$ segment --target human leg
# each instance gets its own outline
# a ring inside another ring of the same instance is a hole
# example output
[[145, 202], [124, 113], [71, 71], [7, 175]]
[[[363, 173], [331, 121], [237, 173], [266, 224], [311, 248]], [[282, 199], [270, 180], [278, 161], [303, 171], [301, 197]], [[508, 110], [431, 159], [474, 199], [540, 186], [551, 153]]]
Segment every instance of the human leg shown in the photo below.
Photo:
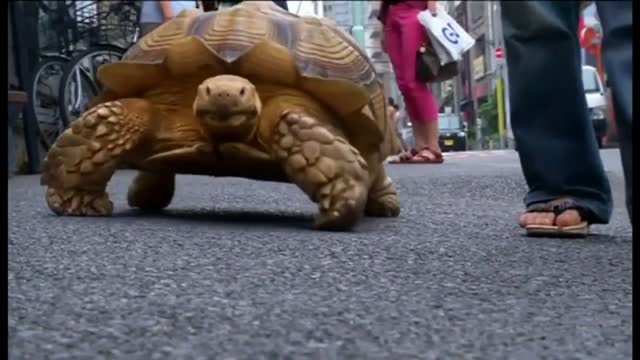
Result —
[[[581, 77], [579, 43], [577, 38], [578, 16], [578, 2], [529, 2], [503, 1], [501, 9], [510, 81], [511, 122], [521, 164], [529, 189], [525, 199], [526, 206], [533, 212], [525, 214], [520, 220], [521, 226], [567, 226], [580, 224], [584, 219], [591, 223], [609, 223], [612, 207], [611, 190], [603, 168], [592, 127], [589, 121]], [[537, 206], [562, 198], [568, 198], [575, 202], [577, 208], [561, 206], [562, 211], [557, 213]]]
[[632, 221], [632, 98], [632, 41], [632, 1], [619, 1], [613, 2], [597, 1], [597, 7], [602, 23], [604, 32], [603, 37], [603, 53], [608, 81], [612, 88], [613, 92], [614, 111], [618, 128], [618, 135], [620, 143], [620, 149], [625, 179], [626, 191], [626, 203], [630, 220]]
[[437, 121], [438, 115], [438, 108], [435, 98], [427, 84], [418, 82], [416, 78], [416, 54], [422, 44], [428, 41], [424, 29], [417, 19], [417, 15], [422, 9], [408, 3], [402, 3], [391, 7], [389, 12], [387, 45], [390, 58], [398, 82], [398, 86], [403, 96], [412, 125], [416, 142], [416, 149], [423, 149], [427, 148], [430, 150], [417, 151], [413, 152], [417, 160], [435, 162], [441, 162], [441, 156], [438, 142], [439, 132]]

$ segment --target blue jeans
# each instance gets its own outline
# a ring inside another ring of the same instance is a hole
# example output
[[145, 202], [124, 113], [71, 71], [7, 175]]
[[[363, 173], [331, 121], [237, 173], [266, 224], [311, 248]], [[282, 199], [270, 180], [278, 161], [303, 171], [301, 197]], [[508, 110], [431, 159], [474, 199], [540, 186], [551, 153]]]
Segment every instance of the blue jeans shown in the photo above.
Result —
[[[586, 209], [593, 223], [609, 223], [613, 202], [609, 183], [604, 171], [588, 111], [581, 78], [580, 44], [578, 39], [579, 1], [502, 1], [501, 6], [507, 63], [510, 81], [511, 123], [523, 171], [529, 190], [524, 199], [527, 206], [567, 196]], [[628, 211], [631, 218], [632, 174], [631, 166], [632, 72], [632, 1], [596, 1], [603, 28], [603, 54], [609, 82], [612, 88], [625, 179]]]

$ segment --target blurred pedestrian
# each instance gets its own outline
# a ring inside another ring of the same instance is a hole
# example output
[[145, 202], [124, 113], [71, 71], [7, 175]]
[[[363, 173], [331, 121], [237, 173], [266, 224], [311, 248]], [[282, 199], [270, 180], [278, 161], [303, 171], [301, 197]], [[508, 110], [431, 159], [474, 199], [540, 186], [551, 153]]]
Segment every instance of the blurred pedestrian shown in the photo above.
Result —
[[[511, 123], [523, 171], [529, 190], [524, 200], [527, 209], [520, 219], [520, 225], [531, 235], [554, 235], [559, 236], [586, 235], [590, 224], [607, 224], [610, 220], [613, 205], [610, 185], [604, 170], [592, 125], [589, 116], [581, 78], [580, 44], [578, 38], [579, 2], [525, 1], [502, 1], [502, 12], [507, 61], [510, 81]], [[625, 179], [628, 216], [632, 218], [632, 146], [631, 135], [632, 103], [632, 1], [595, 1], [603, 29], [603, 53], [608, 81], [611, 85]]]
[[[218, 9], [222, 9], [230, 7], [238, 4], [242, 2], [244, 0], [225, 0], [227, 1], [222, 0], [224, 1], [219, 1]], [[271, 1], [286, 11], [289, 11], [287, 3], [287, 1], [275, 0]]]
[[396, 133], [401, 143], [401, 150], [398, 155], [402, 156], [406, 152], [406, 148], [407, 148], [401, 133], [401, 120], [400, 107], [391, 96], [388, 98], [387, 115], [388, 119], [391, 119], [394, 125]]
[[182, 11], [186, 9], [197, 8], [197, 1], [193, 0], [189, 1], [163, 0], [146, 0], [142, 2], [140, 18], [140, 26], [141, 34], [144, 36], [158, 27], [163, 23], [171, 19], [177, 15]]
[[411, 163], [440, 163], [444, 161], [439, 145], [438, 108], [437, 102], [428, 85], [420, 82], [416, 78], [416, 55], [422, 45], [428, 43], [428, 38], [424, 27], [418, 22], [417, 15], [428, 8], [434, 16], [437, 11], [437, 1], [401, 1], [383, 0], [378, 18], [383, 25], [383, 48], [388, 54], [391, 61], [398, 85], [404, 99], [406, 110], [411, 122], [415, 139], [415, 147], [394, 162]]

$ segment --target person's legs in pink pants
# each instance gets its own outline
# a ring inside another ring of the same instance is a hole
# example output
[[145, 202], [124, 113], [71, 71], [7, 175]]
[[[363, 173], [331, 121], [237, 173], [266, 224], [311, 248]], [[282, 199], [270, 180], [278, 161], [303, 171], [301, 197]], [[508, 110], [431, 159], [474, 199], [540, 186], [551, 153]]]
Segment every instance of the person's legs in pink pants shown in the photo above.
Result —
[[[428, 41], [424, 28], [419, 22], [417, 18], [418, 13], [426, 8], [426, 1], [413, 1], [390, 6], [384, 29], [385, 35], [385, 47], [391, 61], [396, 77], [399, 88], [404, 98], [408, 115], [412, 123], [418, 152], [417, 159], [441, 160], [441, 156], [438, 142], [439, 136], [438, 121], [438, 105], [429, 87], [424, 83], [418, 82], [416, 78], [416, 59], [417, 51], [424, 42]], [[431, 149], [419, 151], [426, 148]]]

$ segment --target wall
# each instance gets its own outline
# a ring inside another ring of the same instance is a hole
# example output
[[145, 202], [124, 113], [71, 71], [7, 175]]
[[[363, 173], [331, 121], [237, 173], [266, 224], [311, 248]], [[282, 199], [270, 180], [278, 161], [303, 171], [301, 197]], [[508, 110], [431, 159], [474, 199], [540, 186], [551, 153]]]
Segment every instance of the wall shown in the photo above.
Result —
[[[26, 145], [25, 147], [21, 114], [16, 121], [16, 125], [13, 130], [13, 169], [10, 170], [12, 174], [23, 168], [27, 160]], [[12, 27], [13, 18], [11, 12], [9, 12], [7, 21], [8, 25], [8, 52], [7, 56], [8, 60], [8, 84], [10, 88], [20, 88], [19, 80], [17, 74], [15, 64], [14, 43]]]
[[9, 11], [7, 25], [8, 23], [8, 33], [7, 31], [8, 39], [8, 81], [10, 86], [18, 87], [19, 84], [15, 64], [14, 47], [13, 43], [12, 20], [11, 12]]

